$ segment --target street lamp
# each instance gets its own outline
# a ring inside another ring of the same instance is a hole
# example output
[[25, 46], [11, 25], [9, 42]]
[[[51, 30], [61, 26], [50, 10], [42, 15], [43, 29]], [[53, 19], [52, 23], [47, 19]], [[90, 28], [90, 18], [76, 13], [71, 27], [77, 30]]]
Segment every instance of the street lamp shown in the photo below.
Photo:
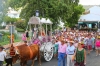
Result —
[[39, 17], [39, 10], [36, 10], [36, 17]]
[[72, 0], [74, 4], [75, 1], [76, 0]]

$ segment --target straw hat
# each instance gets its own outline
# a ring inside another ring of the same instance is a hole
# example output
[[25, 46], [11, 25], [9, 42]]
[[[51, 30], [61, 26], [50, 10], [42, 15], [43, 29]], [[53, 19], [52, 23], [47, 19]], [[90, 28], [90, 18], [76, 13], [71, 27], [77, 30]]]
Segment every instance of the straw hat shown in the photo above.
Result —
[[100, 39], [100, 36], [97, 36], [98, 39]]
[[69, 43], [74, 43], [74, 41], [69, 41]]
[[83, 42], [79, 42], [79, 44], [85, 44]]
[[61, 41], [61, 42], [65, 42], [62, 38]]

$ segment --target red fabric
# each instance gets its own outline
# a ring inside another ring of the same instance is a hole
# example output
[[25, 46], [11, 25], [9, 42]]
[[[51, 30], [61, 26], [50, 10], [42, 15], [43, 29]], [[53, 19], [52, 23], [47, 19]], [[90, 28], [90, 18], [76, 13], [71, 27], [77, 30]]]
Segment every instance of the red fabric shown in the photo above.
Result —
[[87, 46], [88, 50], [92, 50], [92, 45], [89, 45]]

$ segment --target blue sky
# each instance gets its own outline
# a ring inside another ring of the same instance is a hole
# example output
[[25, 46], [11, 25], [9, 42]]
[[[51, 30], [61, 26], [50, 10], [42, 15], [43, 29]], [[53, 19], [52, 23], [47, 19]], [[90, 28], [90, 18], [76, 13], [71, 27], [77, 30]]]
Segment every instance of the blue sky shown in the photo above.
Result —
[[86, 5], [100, 5], [100, 0], [80, 0], [79, 4]]

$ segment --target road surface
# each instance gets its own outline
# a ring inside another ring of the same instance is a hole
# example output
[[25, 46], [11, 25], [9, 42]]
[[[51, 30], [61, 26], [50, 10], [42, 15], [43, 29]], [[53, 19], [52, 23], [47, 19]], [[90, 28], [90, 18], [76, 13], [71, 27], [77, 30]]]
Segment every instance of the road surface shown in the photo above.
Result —
[[[100, 66], [100, 55], [98, 56], [96, 56], [95, 51], [92, 51], [90, 55], [87, 55], [87, 65], [85, 66]], [[46, 62], [42, 60], [42, 65], [40, 66], [57, 66], [57, 60], [58, 59], [54, 58], [49, 62]], [[28, 61], [27, 66], [31, 66], [31, 61]], [[38, 66], [38, 62], [36, 61], [35, 60], [35, 65], [33, 66]], [[17, 64], [13, 65], [16, 66], [20, 66], [18, 62]]]

